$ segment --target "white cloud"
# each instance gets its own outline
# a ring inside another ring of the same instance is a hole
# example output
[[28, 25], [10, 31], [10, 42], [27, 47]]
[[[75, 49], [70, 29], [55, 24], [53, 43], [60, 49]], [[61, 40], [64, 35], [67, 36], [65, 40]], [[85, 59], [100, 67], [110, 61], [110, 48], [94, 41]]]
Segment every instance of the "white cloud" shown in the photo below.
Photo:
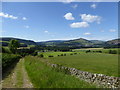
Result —
[[112, 32], [116, 32], [116, 30], [115, 29], [111, 29], [108, 31]]
[[45, 33], [50, 33], [47, 31], [47, 30], [43, 32]]
[[10, 15], [6, 13], [0, 12], [0, 16], [6, 18], [14, 19], [18, 19], [18, 17], [11, 15]]
[[72, 13], [68, 13], [64, 15], [64, 18], [67, 20], [74, 20], [75, 19], [72, 15]]
[[92, 23], [93, 22], [97, 22], [99, 25], [101, 21], [101, 17], [100, 16], [88, 14], [89, 15], [85, 14], [82, 14], [80, 15], [82, 20], [88, 22]]
[[78, 22], [70, 24], [70, 27], [73, 28], [85, 28], [89, 26], [90, 25], [86, 22]]
[[85, 33], [83, 34], [85, 35], [91, 35], [91, 33], [87, 32]]
[[24, 27], [28, 29], [29, 28], [31, 27], [27, 25], [25, 26]]
[[27, 20], [27, 18], [25, 17], [23, 17], [22, 20]]
[[95, 9], [97, 6], [96, 4], [93, 4], [92, 3], [91, 8]]
[[58, 0], [61, 2], [66, 3], [70, 3], [76, 1], [74, 0]]
[[76, 4], [70, 7], [74, 8], [72, 9], [75, 9], [79, 6]]

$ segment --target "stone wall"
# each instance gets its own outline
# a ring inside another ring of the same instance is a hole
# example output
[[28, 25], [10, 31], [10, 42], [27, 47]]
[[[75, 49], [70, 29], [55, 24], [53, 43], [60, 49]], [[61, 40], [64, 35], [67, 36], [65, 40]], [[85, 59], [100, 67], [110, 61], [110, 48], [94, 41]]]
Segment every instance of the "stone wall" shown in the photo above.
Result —
[[67, 74], [69, 74], [75, 76], [80, 79], [88, 82], [91, 83], [97, 84], [98, 86], [106, 88], [120, 88], [120, 77], [109, 76], [102, 74], [96, 74], [88, 72], [78, 70], [74, 68], [72, 68], [66, 67], [58, 64], [54, 64], [46, 63], [49, 65], [53, 68], [59, 71], [61, 71]]

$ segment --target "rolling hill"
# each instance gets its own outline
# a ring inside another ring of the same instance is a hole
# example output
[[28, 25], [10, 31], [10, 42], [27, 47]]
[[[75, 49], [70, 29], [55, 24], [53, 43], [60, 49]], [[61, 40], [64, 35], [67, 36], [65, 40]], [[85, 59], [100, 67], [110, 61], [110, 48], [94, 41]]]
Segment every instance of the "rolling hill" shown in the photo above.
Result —
[[0, 39], [0, 43], [4, 46], [8, 46], [10, 40], [15, 39], [13, 40], [18, 40], [21, 45], [22, 46], [35, 45], [37, 45], [36, 42], [35, 42], [31, 40], [20, 39], [16, 38], [7, 37], [3, 37], [1, 38]]
[[20, 39], [16, 38], [5, 37], [1, 38], [0, 37], [0, 42], [3, 46], [7, 46], [10, 40], [14, 39], [19, 41], [21, 45], [21, 46], [25, 47], [23, 46], [35, 45], [33, 46], [37, 45], [52, 46], [65, 47], [63, 46], [67, 47], [65, 46], [70, 47], [96, 47], [111, 46], [120, 45], [120, 39], [116, 39], [107, 41], [105, 42], [106, 41], [94, 40], [89, 40], [82, 38], [70, 40], [55, 40], [49, 41], [39, 42], [35, 42], [31, 40]]

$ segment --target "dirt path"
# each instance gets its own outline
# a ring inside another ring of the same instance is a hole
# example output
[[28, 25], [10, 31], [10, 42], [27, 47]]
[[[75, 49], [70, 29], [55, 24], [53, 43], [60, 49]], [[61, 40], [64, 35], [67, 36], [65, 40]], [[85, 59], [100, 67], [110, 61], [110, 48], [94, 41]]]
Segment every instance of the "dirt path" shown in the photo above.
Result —
[[21, 60], [19, 61], [14, 69], [10, 75], [5, 78], [2, 82], [2, 87], [5, 88], [33, 88], [33, 86], [31, 82], [30, 81], [24, 66], [24, 58], [21, 58], [23, 59], [19, 59]]

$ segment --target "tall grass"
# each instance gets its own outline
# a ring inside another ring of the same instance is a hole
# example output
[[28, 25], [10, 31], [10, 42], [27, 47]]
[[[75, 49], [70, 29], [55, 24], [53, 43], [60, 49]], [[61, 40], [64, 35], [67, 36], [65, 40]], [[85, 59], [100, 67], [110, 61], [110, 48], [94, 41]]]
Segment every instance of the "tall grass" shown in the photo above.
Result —
[[55, 71], [55, 70], [45, 64], [46, 63], [41, 62], [41, 59], [37, 57], [28, 56], [26, 57], [25, 58], [25, 66], [28, 73], [28, 75], [30, 78], [35, 88], [95, 88], [96, 86], [90, 84], [80, 80], [72, 76], [64, 74], [65, 73]]

